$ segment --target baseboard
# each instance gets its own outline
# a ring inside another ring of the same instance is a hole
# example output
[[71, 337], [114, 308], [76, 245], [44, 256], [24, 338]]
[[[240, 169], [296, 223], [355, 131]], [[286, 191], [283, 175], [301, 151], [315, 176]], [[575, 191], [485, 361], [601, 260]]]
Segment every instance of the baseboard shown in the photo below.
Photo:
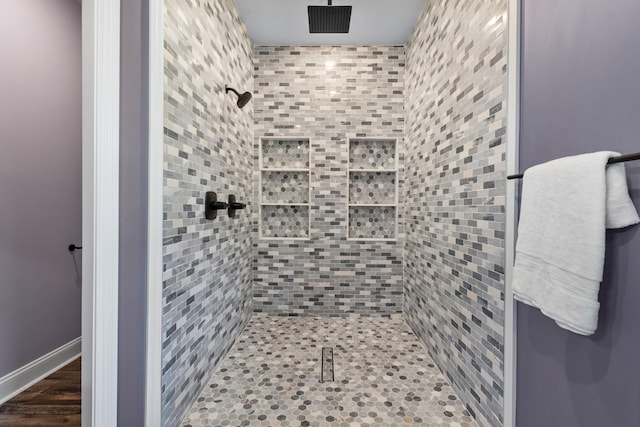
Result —
[[0, 404], [2, 404], [34, 384], [78, 358], [81, 354], [81, 338], [79, 337], [41, 357], [6, 375], [0, 379]]

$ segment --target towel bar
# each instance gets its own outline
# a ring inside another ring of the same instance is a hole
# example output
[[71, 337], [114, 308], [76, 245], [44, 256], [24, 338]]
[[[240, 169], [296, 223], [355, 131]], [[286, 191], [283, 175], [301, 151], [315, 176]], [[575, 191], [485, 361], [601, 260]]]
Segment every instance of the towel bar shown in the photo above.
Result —
[[[625, 162], [629, 161], [640, 160], [640, 152], [638, 153], [634, 153], [610, 158], [607, 163], [608, 165], [612, 164]], [[517, 174], [513, 175], [506, 176], [508, 180], [519, 179], [523, 178], [524, 174]]]

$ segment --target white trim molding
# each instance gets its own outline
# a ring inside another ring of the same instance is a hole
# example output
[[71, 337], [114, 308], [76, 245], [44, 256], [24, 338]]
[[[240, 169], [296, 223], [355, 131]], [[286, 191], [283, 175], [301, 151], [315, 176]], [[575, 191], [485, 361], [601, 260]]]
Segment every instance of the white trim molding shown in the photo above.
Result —
[[118, 301], [119, 183], [120, 21], [120, 0], [84, 0], [82, 5], [83, 121], [83, 196], [82, 331], [82, 425], [86, 427], [115, 427], [117, 423], [118, 331]]
[[163, 0], [149, 0], [149, 78], [148, 97], [149, 107], [148, 176], [148, 226], [147, 295], [146, 367], [145, 384], [145, 427], [156, 427], [161, 425], [161, 371], [162, 325], [162, 283], [163, 277], [162, 252], [163, 174], [163, 97], [164, 93], [163, 32]]
[[[508, 180], [506, 186], [506, 223], [505, 246], [505, 354], [504, 367], [505, 371], [504, 384], [504, 427], [516, 427], [516, 357], [517, 351], [516, 304], [513, 297], [512, 278], [515, 255], [515, 247], [518, 204], [517, 196], [519, 180]], [[519, 166], [518, 156], [519, 146], [520, 72], [521, 12], [521, 5], [520, 0], [509, 0], [508, 9], [508, 74], [507, 107], [507, 175], [517, 174]]]
[[46, 354], [1, 378], [0, 379], [0, 405], [4, 403], [20, 393], [76, 359], [81, 356], [81, 338], [76, 338], [70, 342]]

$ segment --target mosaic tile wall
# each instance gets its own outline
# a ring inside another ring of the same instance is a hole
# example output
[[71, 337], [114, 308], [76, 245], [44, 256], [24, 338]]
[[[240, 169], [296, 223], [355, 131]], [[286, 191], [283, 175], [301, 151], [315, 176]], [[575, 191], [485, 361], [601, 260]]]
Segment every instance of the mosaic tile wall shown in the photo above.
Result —
[[[251, 213], [253, 169], [253, 102], [241, 109], [237, 108], [234, 94], [225, 94], [225, 83], [241, 91], [253, 91], [253, 70], [252, 45], [236, 9], [235, 1], [165, 0], [164, 184], [164, 252], [162, 376], [162, 426], [173, 427], [178, 425], [219, 363], [249, 320], [252, 312], [251, 299]], [[204, 196], [206, 191], [217, 191], [224, 201], [232, 193], [237, 195], [239, 201], [250, 203], [246, 210], [237, 212], [236, 218], [230, 219], [225, 211], [220, 211], [217, 220], [209, 221], [204, 218]]]
[[481, 425], [490, 426], [502, 425], [503, 395], [503, 325], [504, 321], [503, 268], [505, 181], [506, 71], [506, 0], [489, 0], [481, 2], [451, 1], [429, 1], [407, 46], [406, 104], [405, 201], [406, 230], [404, 304], [405, 317], [415, 332], [426, 344], [432, 356]]
[[[324, 46], [320, 47], [255, 47], [255, 147], [255, 202], [259, 202], [259, 169], [258, 165], [259, 142], [262, 137], [310, 138], [311, 168], [310, 232], [307, 240], [264, 240], [259, 238], [258, 224], [260, 219], [256, 209], [253, 216], [254, 248], [254, 311], [272, 314], [335, 316], [351, 313], [366, 315], [388, 315], [402, 313], [402, 215], [400, 211], [397, 241], [369, 242], [348, 239], [348, 186], [349, 138], [396, 138], [402, 154], [404, 127], [404, 46], [348, 46], [338, 47]], [[401, 165], [398, 185], [402, 185]]]

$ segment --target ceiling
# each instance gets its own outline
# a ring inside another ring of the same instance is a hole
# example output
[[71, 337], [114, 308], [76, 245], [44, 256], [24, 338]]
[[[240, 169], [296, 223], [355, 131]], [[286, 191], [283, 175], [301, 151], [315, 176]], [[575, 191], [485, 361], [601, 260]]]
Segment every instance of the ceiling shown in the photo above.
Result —
[[350, 33], [346, 34], [309, 34], [307, 9], [307, 5], [327, 5], [327, 0], [237, 0], [241, 15], [248, 29], [249, 35], [256, 45], [369, 45], [377, 44], [388, 45], [405, 44], [427, 0], [333, 0], [333, 6], [353, 5]]

